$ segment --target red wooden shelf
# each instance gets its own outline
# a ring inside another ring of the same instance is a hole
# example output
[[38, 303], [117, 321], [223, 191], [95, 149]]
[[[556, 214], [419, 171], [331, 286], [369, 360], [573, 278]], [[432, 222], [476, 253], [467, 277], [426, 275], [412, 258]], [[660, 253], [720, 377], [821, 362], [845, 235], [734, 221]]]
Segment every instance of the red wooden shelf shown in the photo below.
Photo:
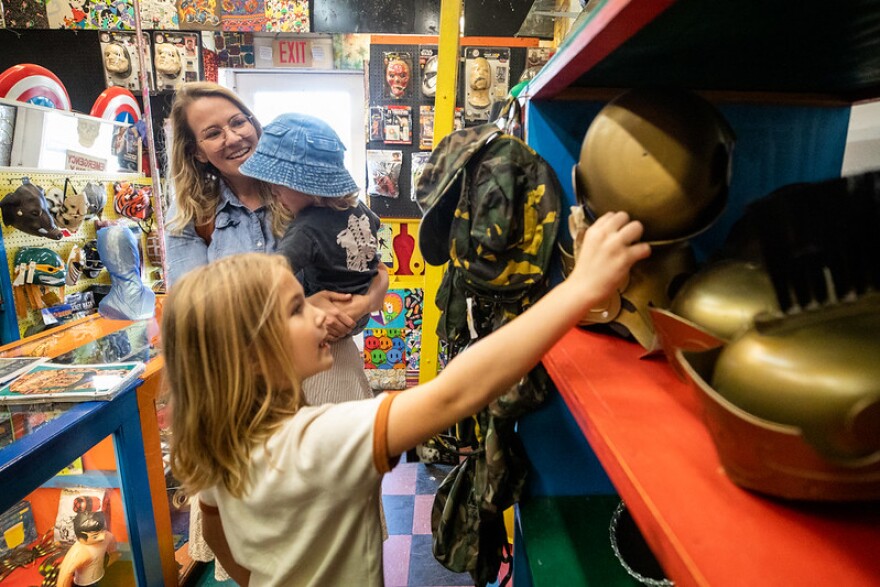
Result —
[[661, 358], [639, 359], [643, 349], [631, 342], [575, 328], [544, 357], [544, 363], [577, 422], [670, 578], [678, 585], [724, 585], [880, 586], [880, 503], [826, 504], [787, 502], [753, 493], [735, 486], [724, 474], [709, 433], [694, 410], [688, 408], [689, 389]]

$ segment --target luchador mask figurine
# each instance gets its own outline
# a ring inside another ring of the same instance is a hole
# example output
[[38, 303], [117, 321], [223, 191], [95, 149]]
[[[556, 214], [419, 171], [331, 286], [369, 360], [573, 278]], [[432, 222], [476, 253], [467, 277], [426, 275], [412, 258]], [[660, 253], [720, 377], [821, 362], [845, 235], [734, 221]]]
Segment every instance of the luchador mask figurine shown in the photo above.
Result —
[[406, 61], [399, 59], [393, 59], [388, 62], [386, 69], [386, 81], [390, 89], [390, 96], [397, 99], [403, 98], [405, 94], [410, 81], [410, 66]]

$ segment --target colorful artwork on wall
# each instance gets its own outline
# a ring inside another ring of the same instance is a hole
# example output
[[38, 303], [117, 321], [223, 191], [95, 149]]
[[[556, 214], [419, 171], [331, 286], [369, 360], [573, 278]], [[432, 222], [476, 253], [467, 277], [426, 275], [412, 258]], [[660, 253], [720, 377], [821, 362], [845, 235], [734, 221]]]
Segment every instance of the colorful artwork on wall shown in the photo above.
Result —
[[225, 31], [235, 31], [246, 32], [261, 31], [265, 29], [267, 21], [265, 0], [222, 0], [221, 28]]
[[266, 22], [265, 30], [269, 32], [285, 32], [306, 33], [311, 32], [309, 9], [307, 0], [266, 0], [265, 8]]

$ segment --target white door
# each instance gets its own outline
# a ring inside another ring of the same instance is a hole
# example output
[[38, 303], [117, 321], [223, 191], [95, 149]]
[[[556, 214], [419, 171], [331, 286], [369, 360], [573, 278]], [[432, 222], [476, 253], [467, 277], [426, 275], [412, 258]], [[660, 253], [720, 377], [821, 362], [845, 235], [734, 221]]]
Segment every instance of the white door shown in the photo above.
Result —
[[261, 124], [265, 125], [282, 113], [297, 112], [316, 116], [326, 121], [337, 133], [346, 146], [345, 165], [361, 189], [365, 186], [365, 156], [366, 144], [364, 115], [365, 93], [363, 72], [353, 71], [277, 70], [240, 70], [228, 69], [225, 78], [220, 81], [239, 95], [252, 110]]

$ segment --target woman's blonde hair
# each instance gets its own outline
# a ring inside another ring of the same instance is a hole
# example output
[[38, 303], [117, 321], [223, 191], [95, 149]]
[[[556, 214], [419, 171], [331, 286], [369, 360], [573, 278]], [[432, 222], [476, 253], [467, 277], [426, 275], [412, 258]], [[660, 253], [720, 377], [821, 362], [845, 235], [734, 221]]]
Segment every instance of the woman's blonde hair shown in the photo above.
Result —
[[232, 496], [241, 497], [248, 487], [247, 471], [251, 452], [258, 443], [265, 442], [284, 421], [296, 413], [303, 403], [300, 379], [288, 358], [290, 345], [287, 324], [289, 316], [280, 299], [282, 276], [291, 272], [284, 256], [248, 253], [224, 258], [194, 270], [177, 282], [162, 307], [162, 341], [172, 418], [171, 464], [174, 475], [190, 493], [221, 484]]
[[[193, 103], [203, 98], [218, 97], [228, 100], [250, 119], [255, 128], [258, 137], [262, 135], [262, 127], [247, 105], [231, 90], [212, 82], [190, 82], [182, 85], [176, 90], [169, 118], [171, 126], [172, 140], [170, 166], [176, 204], [176, 214], [169, 222], [167, 228], [173, 234], [178, 234], [192, 221], [197, 227], [213, 222], [220, 193], [219, 181], [221, 177], [217, 169], [210, 162], [202, 163], [196, 159], [197, 140], [188, 124], [187, 111]], [[272, 231], [277, 236], [282, 236], [291, 216], [272, 195], [269, 184], [259, 181], [259, 192], [262, 202], [270, 209], [272, 216]]]

